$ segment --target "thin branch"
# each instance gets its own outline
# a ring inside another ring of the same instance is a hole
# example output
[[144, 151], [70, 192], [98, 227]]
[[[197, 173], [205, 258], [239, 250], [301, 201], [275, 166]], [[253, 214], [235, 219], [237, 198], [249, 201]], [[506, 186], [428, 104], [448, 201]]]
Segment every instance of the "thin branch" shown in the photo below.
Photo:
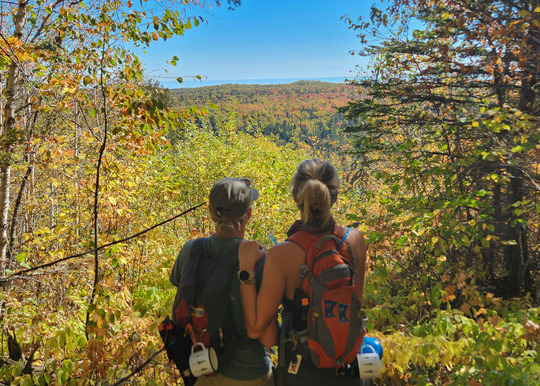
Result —
[[0, 279], [0, 283], [6, 282], [18, 276], [20, 276], [32, 271], [49, 267], [65, 261], [84, 256], [84, 255], [91, 254], [95, 253], [95, 252], [114, 245], [125, 242], [140, 236], [156, 228], [166, 224], [197, 209], [202, 206], [206, 204], [206, 202], [201, 203], [196, 206], [192, 207], [177, 215], [154, 225], [144, 230], [120, 240], [114, 241], [89, 250], [44, 264], [13, 273], [5, 278]]
[[143, 363], [136, 368], [128, 375], [122, 378], [112, 385], [115, 386], [119, 385], [126, 381], [134, 375], [139, 372], [149, 363], [159, 354], [166, 349], [163, 346], [161, 349], [155, 352]]
[[[101, 90], [103, 101], [104, 131], [102, 142], [100, 147], [96, 169], [95, 187], [94, 194], [94, 214], [93, 218], [94, 226], [94, 245], [99, 245], [98, 216], [99, 193], [100, 189], [100, 172], [104, 154], [106, 149], [108, 133], [108, 118], [107, 99], [103, 74], [104, 69], [102, 64], [101, 69], [100, 78]], [[99, 254], [97, 250], [94, 253], [94, 281], [91, 295], [88, 309], [86, 315], [86, 321], [85, 325], [88, 326], [90, 315], [90, 308], [94, 303], [99, 277]], [[105, 55], [105, 49], [106, 45], [103, 45], [102, 60]], [[86, 338], [88, 339], [88, 328], [85, 329]]]

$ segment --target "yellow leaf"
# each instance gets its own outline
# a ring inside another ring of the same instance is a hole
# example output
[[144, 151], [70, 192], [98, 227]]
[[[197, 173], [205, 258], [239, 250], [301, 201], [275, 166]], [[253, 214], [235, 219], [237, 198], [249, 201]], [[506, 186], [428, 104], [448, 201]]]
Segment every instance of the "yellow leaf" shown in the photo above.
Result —
[[113, 205], [116, 205], [117, 203], [116, 199], [114, 197], [110, 196], [108, 198], [109, 202]]

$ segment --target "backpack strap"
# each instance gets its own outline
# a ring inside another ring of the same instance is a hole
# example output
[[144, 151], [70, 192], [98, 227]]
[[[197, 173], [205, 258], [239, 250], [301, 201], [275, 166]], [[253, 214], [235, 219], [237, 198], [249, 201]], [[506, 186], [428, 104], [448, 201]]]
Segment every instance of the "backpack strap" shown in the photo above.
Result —
[[[181, 272], [181, 276], [179, 284], [178, 282], [178, 287], [184, 282], [186, 278], [190, 277], [193, 283], [198, 277], [197, 273], [200, 260], [206, 248], [207, 238], [202, 237], [194, 240], [190, 247], [188, 255], [184, 263]], [[177, 314], [177, 308], [179, 304], [181, 292], [177, 287], [175, 298], [173, 302], [172, 312], [173, 322], [178, 323], [180, 319], [180, 314]]]
[[194, 257], [197, 258], [201, 256], [204, 252], [206, 250], [206, 246], [208, 239], [207, 237], [202, 237], [195, 239], [190, 249], [190, 257]]
[[[286, 241], [292, 241], [303, 249], [306, 253], [312, 244], [312, 243], [317, 242], [316, 248], [320, 250], [324, 242], [329, 239], [334, 239], [336, 246], [335, 250], [329, 250], [325, 253], [321, 254], [314, 262], [314, 264], [321, 259], [328, 255], [339, 251], [342, 246], [345, 242], [350, 230], [350, 228], [341, 227], [336, 224], [332, 234], [325, 235], [320, 238], [305, 230], [298, 230], [286, 239]], [[299, 275], [300, 278], [305, 278], [307, 277], [310, 282], [313, 280], [313, 276], [305, 262], [304, 264], [300, 266]], [[351, 246], [347, 244], [347, 251], [350, 259], [350, 263], [354, 270], [355, 264], [355, 258]]]
[[292, 235], [287, 238], [286, 241], [291, 241], [293, 242], [299, 246], [305, 251], [307, 251], [312, 243], [317, 240], [317, 237], [305, 230], [299, 230]]
[[[201, 261], [204, 256], [206, 249], [207, 249], [208, 239], [207, 237], [200, 237], [195, 240], [190, 250], [190, 259], [193, 260], [193, 266], [195, 270], [193, 273], [193, 271], [189, 274], [194, 274], [196, 279], [196, 288], [195, 293], [200, 293], [201, 287], [204, 283], [201, 277], [201, 270], [199, 267]], [[193, 306], [196, 304], [190, 304]], [[192, 300], [195, 301], [195, 298]]]
[[285, 376], [286, 356], [285, 352], [286, 348], [286, 340], [291, 328], [292, 318], [290, 311], [282, 311], [282, 321], [279, 332], [278, 349], [278, 361], [274, 378], [275, 386], [285, 386]]
[[299, 230], [287, 238], [286, 241], [291, 241], [295, 243], [306, 251], [310, 247], [311, 243], [318, 239], [317, 249], [321, 249], [322, 243], [328, 239], [334, 238], [337, 245], [336, 249], [339, 250], [345, 241], [345, 240], [349, 233], [350, 229], [336, 225], [335, 224], [334, 229], [332, 234], [325, 235], [319, 238], [306, 230]]
[[342, 245], [345, 241], [345, 240], [349, 233], [350, 228], [346, 227], [348, 228], [345, 228], [345, 232], [343, 236], [339, 242], [337, 246], [338, 251]]

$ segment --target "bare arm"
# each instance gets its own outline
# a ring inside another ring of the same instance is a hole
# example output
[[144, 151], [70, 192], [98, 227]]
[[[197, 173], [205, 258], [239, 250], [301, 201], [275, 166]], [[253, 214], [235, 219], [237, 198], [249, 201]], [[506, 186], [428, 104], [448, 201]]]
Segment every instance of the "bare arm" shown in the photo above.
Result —
[[[258, 294], [254, 284], [242, 284], [240, 289], [247, 333], [250, 338], [255, 339], [260, 338], [267, 330], [272, 320], [275, 320], [276, 313], [284, 293], [286, 280], [284, 275], [279, 266], [279, 245], [269, 249], [266, 259], [263, 275], [263, 280]], [[260, 254], [261, 248], [259, 243], [251, 241], [241, 243], [239, 250], [239, 259], [241, 268], [253, 271], [255, 266], [255, 262]]]
[[358, 273], [358, 277], [360, 289], [360, 294], [362, 299], [362, 297], [365, 284], [366, 262], [366, 249], [365, 240], [362, 233], [356, 229], [351, 229], [351, 233], [350, 237], [351, 245], [355, 258], [355, 269]]
[[270, 323], [268, 327], [264, 332], [259, 339], [260, 343], [264, 345], [265, 347], [270, 348], [276, 345], [277, 345], [278, 337], [278, 330], [277, 313]]

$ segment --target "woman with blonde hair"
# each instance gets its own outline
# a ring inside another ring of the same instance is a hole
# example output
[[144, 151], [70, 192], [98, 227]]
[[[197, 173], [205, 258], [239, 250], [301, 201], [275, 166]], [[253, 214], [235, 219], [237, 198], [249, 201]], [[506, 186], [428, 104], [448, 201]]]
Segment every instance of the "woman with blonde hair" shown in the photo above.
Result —
[[[299, 274], [301, 266], [306, 264], [306, 251], [292, 240], [288, 239], [269, 249], [266, 258], [263, 280], [258, 294], [254, 285], [241, 285], [241, 291], [245, 322], [248, 336], [255, 339], [261, 336], [275, 316], [281, 302], [286, 312], [296, 308], [303, 279]], [[334, 228], [338, 228], [331, 214], [331, 208], [338, 198], [339, 182], [336, 170], [329, 162], [318, 159], [311, 159], [302, 162], [298, 167], [291, 182], [293, 198], [300, 212], [301, 219], [295, 222], [289, 230], [287, 236], [290, 237], [300, 230], [304, 230], [317, 237], [334, 234]], [[295, 358], [286, 357], [285, 374], [286, 383], [292, 385], [326, 385], [339, 383], [339, 385], [359, 384], [358, 378], [342, 376], [336, 377], [336, 369], [319, 368], [303, 358], [298, 364]], [[355, 268], [358, 282], [360, 300], [364, 288], [366, 257], [366, 248], [363, 234], [358, 229], [349, 229], [344, 242], [354, 255]], [[255, 241], [241, 243], [239, 251], [240, 270], [254, 271], [255, 263], [265, 254], [265, 248]]]
[[[217, 272], [217, 276], [225, 278], [229, 283], [229, 298], [230, 315], [235, 336], [234, 345], [232, 343], [230, 357], [225, 364], [218, 363], [219, 370], [217, 374], [203, 375], [196, 380], [195, 386], [268, 386], [273, 385], [272, 373], [270, 369], [270, 360], [265, 347], [272, 347], [275, 343], [277, 326], [272, 326], [264, 333], [253, 339], [248, 336], [244, 324], [240, 293], [240, 279], [235, 268], [238, 264], [236, 257], [239, 245], [245, 234], [248, 223], [252, 215], [252, 204], [259, 195], [258, 191], [253, 188], [251, 179], [245, 178], [223, 178], [216, 182], [211, 189], [209, 195], [209, 211], [215, 227], [215, 233], [209, 237], [205, 238], [189, 240], [182, 248], [173, 266], [169, 280], [174, 286], [179, 288], [173, 306], [173, 320], [178, 323], [182, 315], [177, 315], [182, 277], [189, 277], [193, 271], [185, 272], [191, 253], [197, 242], [202, 242], [202, 253], [210, 259], [218, 259], [229, 258], [229, 253], [235, 257], [235, 266], [232, 270], [229, 278], [225, 277], [223, 272]], [[255, 283], [256, 278], [261, 279], [264, 267], [264, 262], [262, 258], [257, 264], [252, 266], [253, 276], [247, 280]], [[183, 383], [193, 382], [188, 371]], [[198, 290], [202, 290], [203, 284], [196, 280]], [[194, 277], [199, 277], [199, 271], [195, 271]]]

